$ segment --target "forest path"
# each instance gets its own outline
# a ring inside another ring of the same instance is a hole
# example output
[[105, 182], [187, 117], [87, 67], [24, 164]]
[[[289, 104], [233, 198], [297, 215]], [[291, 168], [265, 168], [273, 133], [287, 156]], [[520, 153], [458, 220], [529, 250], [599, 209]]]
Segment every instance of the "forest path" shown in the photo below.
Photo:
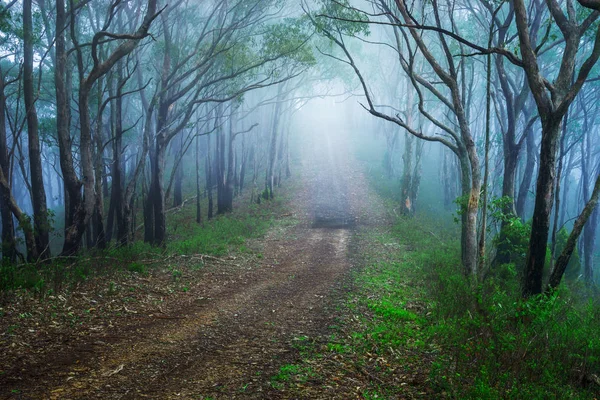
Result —
[[[286, 394], [271, 388], [270, 379], [282, 366], [298, 359], [299, 353], [294, 347], [295, 338], [314, 337], [324, 332], [336, 319], [335, 300], [351, 282], [353, 233], [356, 225], [379, 224], [384, 220], [383, 207], [372, 192], [342, 137], [316, 136], [304, 140], [300, 185], [289, 205], [286, 223], [278, 224], [256, 243], [263, 256], [258, 262], [242, 262], [204, 275], [198, 285], [204, 286], [201, 297], [197, 294], [178, 310], [170, 310], [171, 317], [131, 327], [129, 333], [110, 342], [90, 343], [93, 348], [86, 358], [76, 357], [59, 362], [53, 367], [20, 383], [21, 393], [7, 398], [102, 399], [152, 398], [156, 399], [185, 398], [284, 398]], [[289, 223], [290, 214], [295, 223]]]

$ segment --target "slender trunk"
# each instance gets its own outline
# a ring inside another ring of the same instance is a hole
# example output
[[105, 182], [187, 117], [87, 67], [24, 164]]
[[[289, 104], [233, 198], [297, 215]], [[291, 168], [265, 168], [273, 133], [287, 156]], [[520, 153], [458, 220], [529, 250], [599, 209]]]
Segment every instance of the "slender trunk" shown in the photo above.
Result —
[[196, 150], [195, 154], [196, 162], [195, 164], [196, 168], [196, 221], [199, 225], [202, 223], [201, 204], [201, 198], [200, 175], [200, 165], [199, 142], [199, 136], [196, 136], [195, 141]]
[[103, 94], [102, 85], [102, 79], [100, 79], [97, 88], [98, 92], [98, 105], [96, 134], [95, 139], [96, 143], [95, 166], [95, 204], [93, 218], [94, 237], [93, 237], [95, 245], [101, 249], [106, 248], [106, 236], [104, 228], [104, 199], [102, 187], [104, 166], [103, 157], [103, 138], [102, 131], [103, 127], [102, 123], [101, 106]]
[[[412, 167], [413, 159], [413, 154], [416, 138], [412, 135], [408, 133], [405, 133], [405, 145], [403, 157], [403, 174], [401, 184], [401, 212], [405, 215], [413, 215], [413, 206], [411, 197], [412, 177], [413, 165]], [[410, 127], [413, 125], [413, 116], [412, 109], [414, 101], [413, 100], [413, 91], [409, 90], [407, 95], [406, 114], [407, 123]]]
[[462, 154], [459, 160], [461, 168], [461, 181], [463, 202], [462, 206], [462, 229], [461, 238], [462, 262], [466, 276], [476, 276], [478, 264], [477, 261], [478, 249], [477, 226], [477, 217], [480, 186], [471, 184], [471, 179], [472, 169], [467, 154]]
[[[403, 175], [401, 185], [401, 206], [402, 214], [407, 215], [411, 215], [413, 206], [410, 196], [412, 181], [412, 169], [413, 150], [415, 142], [415, 138], [412, 134], [405, 133], [405, 147], [403, 157]], [[409, 125], [410, 123], [410, 114], [408, 114]]]
[[45, 189], [43, 179], [43, 172], [41, 156], [41, 150], [38, 129], [38, 119], [35, 104], [33, 69], [33, 43], [32, 0], [23, 0], [23, 33], [24, 37], [23, 46], [23, 86], [24, 98], [27, 120], [29, 160], [34, 224], [36, 245], [41, 259], [50, 258], [49, 235], [50, 227], [49, 223]]
[[529, 127], [529, 131], [525, 132], [526, 138], [526, 145], [527, 153], [526, 162], [523, 175], [523, 178], [520, 185], [516, 205], [516, 212], [519, 217], [524, 220], [525, 218], [525, 211], [530, 188], [533, 177], [536, 160], [536, 154], [535, 156], [536, 148], [533, 129]]
[[289, 145], [290, 139], [290, 129], [288, 129], [286, 137], [286, 141], [287, 145], [286, 144], [285, 164], [285, 175], [287, 179], [291, 178], [292, 173], [291, 175], [290, 158], [290, 143]]
[[144, 128], [142, 149], [141, 153], [137, 153], [137, 160], [134, 167], [129, 169], [132, 171], [130, 180], [125, 189], [122, 202], [122, 221], [118, 225], [118, 232], [117, 232], [119, 244], [121, 246], [127, 245], [130, 241], [134, 239], [136, 222], [135, 207], [136, 196], [135, 195], [138, 179], [140, 175], [143, 177], [146, 163], [146, 158], [149, 148], [151, 127], [151, 122], [153, 111], [153, 107], [148, 107], [147, 111], [145, 128]]
[[412, 206], [412, 210], [413, 214], [416, 213], [416, 206], [420, 188], [421, 177], [422, 173], [422, 164], [421, 159], [424, 147], [424, 141], [417, 141], [416, 144], [415, 158], [414, 167], [412, 175], [412, 181], [410, 193], [409, 195], [411, 200]]
[[596, 244], [597, 229], [600, 217], [600, 210], [597, 206], [587, 224], [585, 225], [583, 235], [583, 248], [584, 270], [584, 277], [588, 283], [594, 282], [594, 252]]
[[536, 187], [536, 195], [531, 234], [523, 285], [523, 296], [527, 297], [542, 293], [542, 283], [548, 240], [550, 224], [550, 216], [553, 205], [554, 184], [556, 169], [556, 157], [558, 142], [561, 126], [561, 121], [543, 121], [542, 142], [538, 175]]
[[114, 232], [115, 220], [117, 228], [121, 230], [124, 223], [122, 210], [123, 208], [123, 194], [122, 189], [123, 185], [122, 180], [123, 175], [122, 168], [122, 137], [123, 133], [122, 122], [122, 98], [123, 72], [123, 67], [122, 62], [118, 62], [117, 69], [118, 79], [116, 83], [117, 88], [113, 102], [111, 106], [111, 115], [113, 132], [112, 151], [111, 180], [111, 192], [107, 225], [107, 240], [110, 241]]
[[37, 248], [33, 229], [30, 218], [25, 214], [22, 211], [17, 204], [11, 192], [9, 183], [4, 174], [2, 168], [0, 168], [0, 195], [3, 199], [3, 203], [6, 204], [19, 223], [24, 235], [27, 252], [27, 262], [34, 262], [39, 258], [39, 254]]
[[[482, 195], [483, 199], [482, 210], [482, 217], [481, 230], [479, 242], [479, 247], [478, 251], [479, 261], [478, 269], [480, 273], [484, 272], [486, 247], [487, 219], [488, 189], [489, 173], [490, 132], [491, 114], [491, 54], [488, 54], [487, 58], [486, 85], [486, 110], [485, 133], [484, 175]], [[514, 195], [514, 178], [516, 167], [516, 161], [514, 164], [512, 175], [512, 188], [509, 187], [511, 199]], [[491, 47], [492, 36], [492, 32], [490, 32], [488, 44], [488, 47]]]
[[506, 146], [504, 153], [504, 169], [502, 193], [502, 197], [511, 199], [512, 201], [506, 203], [502, 211], [505, 217], [502, 220], [498, 239], [497, 254], [494, 263], [498, 265], [511, 263], [511, 243], [509, 243], [506, 233], [510, 228], [512, 223], [509, 217], [518, 213], [515, 210], [514, 200], [516, 172], [518, 161], [518, 153], [514, 146]]
[[207, 142], [207, 146], [206, 171], [206, 184], [208, 200], [208, 211], [207, 218], [210, 220], [213, 216], [213, 194], [212, 189], [213, 185], [212, 180], [213, 173], [212, 169], [211, 150], [211, 135], [208, 135]]
[[82, 183], [77, 176], [73, 160], [70, 133], [70, 108], [69, 104], [71, 81], [71, 74], [67, 72], [68, 55], [66, 51], [64, 32], [67, 21], [64, 0], [56, 0], [56, 27], [55, 50], [56, 54], [55, 77], [57, 113], [56, 118], [58, 143], [59, 147], [60, 163], [64, 183], [65, 224], [62, 255], [73, 255], [80, 246], [80, 240], [73, 228], [74, 217], [81, 212], [83, 207], [80, 191]]
[[[144, 194], [144, 242], [151, 243], [154, 241], [154, 205], [153, 201], [154, 197], [154, 190], [153, 177], [156, 164], [155, 152], [153, 148], [150, 155], [150, 170], [149, 177], [145, 176], [143, 178], [147, 190]], [[150, 184], [147, 184], [148, 180]]]
[[555, 195], [554, 215], [551, 234], [551, 252], [550, 250], [551, 257], [550, 259], [552, 264], [557, 255], [555, 254], [556, 250], [556, 238], [558, 227], [558, 222], [561, 211], [561, 200], [560, 196], [561, 192], [561, 183], [563, 168], [563, 163], [565, 155], [565, 140], [567, 132], [568, 118], [568, 113], [565, 117], [562, 127], [562, 133], [560, 141], [560, 146], [557, 171], [556, 173], [555, 188], [554, 197]]
[[[9, 206], [10, 192], [2, 192], [0, 195], [0, 216], [2, 220], [2, 259], [6, 260], [11, 263], [16, 262], [17, 256], [17, 251], [15, 237], [15, 230], [12, 213]], [[10, 180], [10, 167], [7, 142], [6, 121], [6, 100], [4, 92], [4, 77], [0, 66], [0, 168], [8, 183]]]
[[[179, 207], [183, 202], [183, 168], [182, 163], [177, 160], [174, 160], [176, 169], [175, 174], [174, 181], [174, 188], [173, 207]], [[175, 152], [176, 157], [183, 157], [183, 136], [184, 135], [180, 134], [177, 143], [177, 148]]]
[[273, 199], [274, 195], [273, 189], [274, 181], [274, 174], [275, 162], [277, 155], [277, 144], [279, 125], [281, 114], [281, 109], [283, 102], [283, 97], [282, 93], [283, 89], [283, 85], [280, 85], [278, 89], [278, 93], [273, 116], [273, 121], [271, 129], [271, 135], [269, 143], [269, 149], [268, 162], [266, 176], [264, 199]]
[[[587, 114], [584, 123], [584, 135], [581, 142], [581, 160], [582, 190], [583, 200], [593, 197], [590, 193], [590, 178], [593, 173], [593, 166], [590, 165], [592, 160], [592, 148], [591, 137], [588, 128]], [[593, 282], [593, 259], [595, 236], [595, 232], [597, 225], [594, 223], [598, 213], [593, 210], [590, 223], [585, 225], [583, 233], [583, 249], [584, 266], [583, 273], [585, 281], [589, 284]]]
[[239, 176], [238, 187], [238, 193], [240, 193], [241, 194], [244, 188], [245, 179], [246, 171], [246, 167], [248, 160], [248, 155], [243, 146], [242, 150], [241, 163]]
[[558, 225], [560, 228], [564, 224], [567, 213], [569, 203], [568, 201], [568, 197], [570, 190], [570, 184], [571, 182], [570, 175], [568, 172], [572, 170], [576, 153], [577, 152], [569, 152], [568, 160], [566, 163], [566, 167], [562, 169], [567, 172], [567, 173], [564, 179], [564, 188], [561, 189], [562, 195], [562, 203], [566, 206], [560, 208], [559, 212], [559, 216]]
[[154, 237], [153, 244], [159, 246], [164, 246], [166, 243], [166, 219], [165, 208], [164, 177], [164, 171], [166, 144], [161, 132], [156, 139], [156, 149], [154, 154], [156, 167], [152, 179], [152, 196], [154, 208]]
[[[577, 241], [587, 221], [596, 208], [600, 194], [600, 175], [597, 176], [593, 192], [590, 199], [586, 204], [583, 210], [577, 219], [575, 223], [572, 231], [568, 238], [564, 248], [557, 260], [549, 280], [548, 288], [556, 288], [559, 284], [566, 269], [573, 251], [574, 251]], [[590, 275], [589, 280], [591, 281], [592, 277]]]
[[228, 140], [227, 173], [223, 187], [223, 198], [222, 209], [219, 213], [231, 212], [233, 209], [234, 177], [236, 166], [235, 159], [234, 142], [235, 138], [233, 130], [234, 125], [233, 114], [233, 110], [230, 119], [230, 130]]

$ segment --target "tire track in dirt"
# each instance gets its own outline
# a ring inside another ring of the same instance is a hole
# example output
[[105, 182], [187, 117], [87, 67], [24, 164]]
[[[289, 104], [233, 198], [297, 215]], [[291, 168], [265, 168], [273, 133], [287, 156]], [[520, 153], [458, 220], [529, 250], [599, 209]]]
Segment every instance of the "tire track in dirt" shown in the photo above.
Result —
[[58, 368], [29, 389], [30, 398], [78, 399], [189, 398], [277, 398], [285, 395], [271, 389], [269, 379], [284, 364], [295, 360], [300, 356], [290, 343], [298, 336], [319, 336], [335, 320], [334, 297], [348, 280], [352, 265], [348, 257], [353, 232], [350, 228], [357, 224], [377, 223], [383, 209], [364, 202], [371, 197], [363, 173], [355, 167], [343, 139], [327, 136], [327, 145], [318, 137], [308, 140], [302, 169], [301, 188], [291, 203], [292, 214], [300, 221], [295, 226], [276, 227], [261, 241], [264, 257], [260, 265], [241, 265], [239, 271], [224, 276], [224, 281], [207, 290], [209, 300], [192, 304], [180, 313], [186, 318], [147, 326], [131, 332], [132, 336], [93, 356], [82, 365], [73, 364]]

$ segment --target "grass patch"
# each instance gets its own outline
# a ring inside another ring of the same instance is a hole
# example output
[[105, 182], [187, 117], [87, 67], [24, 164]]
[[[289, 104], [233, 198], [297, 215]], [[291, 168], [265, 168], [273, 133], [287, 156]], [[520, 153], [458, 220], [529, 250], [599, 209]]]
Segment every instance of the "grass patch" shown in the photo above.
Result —
[[174, 232], [177, 239], [169, 242], [167, 246], [167, 251], [174, 254], [206, 254], [216, 256], [222, 256], [227, 254], [231, 248], [236, 248], [247, 252], [246, 239], [259, 237], [263, 235], [273, 223], [273, 208], [260, 205], [250, 205], [244, 214], [220, 216], [208, 222], [205, 226], [191, 225], [181, 234]]
[[[147, 275], [152, 268], [161, 265], [160, 260], [171, 255], [186, 255], [201, 254], [218, 257], [237, 252], [248, 253], [253, 252], [247, 245], [247, 240], [260, 237], [277, 223], [292, 224], [287, 218], [277, 219], [289, 195], [283, 190], [280, 196], [272, 201], [255, 204], [239, 204], [233, 213], [217, 216], [201, 225], [195, 222], [195, 205], [191, 204], [169, 215], [167, 229], [168, 239], [166, 248], [158, 248], [139, 240], [126, 247], [110, 247], [104, 250], [84, 250], [76, 258], [58, 258], [49, 263], [40, 265], [0, 263], [0, 294], [5, 293], [8, 299], [10, 291], [24, 289], [39, 295], [50, 294], [61, 290], [67, 285], [72, 285], [92, 277], [110, 275], [116, 272], [125, 271], [134, 274]], [[174, 279], [178, 278], [175, 272]]]
[[[357, 239], [361, 251], [359, 256], [366, 266], [354, 275], [354, 290], [349, 294], [340, 310], [342, 316], [330, 329], [331, 333], [320, 346], [302, 346], [302, 361], [295, 365], [294, 379], [280, 379], [278, 375], [272, 378], [279, 383], [273, 388], [288, 391], [299, 398], [324, 397], [324, 393], [331, 393], [339, 397], [376, 399], [402, 397], [409, 393], [425, 393], [423, 388], [415, 389], [427, 376], [424, 362], [435, 349], [427, 341], [424, 335], [426, 330], [425, 306], [419, 299], [424, 293], [420, 284], [416, 282], [420, 278], [414, 269], [421, 259], [399, 256], [404, 246], [398, 244], [393, 233], [372, 231], [359, 233]], [[303, 381], [310, 381], [313, 385], [303, 385]], [[310, 368], [310, 377], [305, 371]], [[307, 343], [307, 338], [300, 343]]]
[[310, 366], [307, 366], [295, 364], [286, 364], [281, 367], [278, 373], [271, 378], [270, 383], [273, 388], [278, 389], [282, 389], [286, 383], [295, 382], [299, 384], [304, 384], [310, 379], [315, 377], [316, 375]]
[[[597, 292], [573, 281], [566, 283], [553, 295], [521, 300], [518, 267], [507, 265], [494, 269], [484, 283], [474, 288], [464, 276], [461, 265], [458, 226], [439, 222], [442, 218], [420, 215], [416, 218], [398, 217], [391, 229], [360, 232], [354, 235], [363, 269], [356, 273], [354, 288], [341, 309], [342, 318], [334, 332], [322, 345], [307, 349], [298, 367], [310, 366], [319, 377], [313, 386], [300, 385], [293, 381], [283, 381], [283, 387], [297, 397], [308, 398], [330, 393], [346, 398], [415, 398], [495, 399], [500, 398], [538, 399], [596, 399], [600, 393], [600, 298]], [[388, 195], [395, 192], [382, 187], [381, 194]], [[389, 198], [388, 206], [393, 208], [395, 203]]]

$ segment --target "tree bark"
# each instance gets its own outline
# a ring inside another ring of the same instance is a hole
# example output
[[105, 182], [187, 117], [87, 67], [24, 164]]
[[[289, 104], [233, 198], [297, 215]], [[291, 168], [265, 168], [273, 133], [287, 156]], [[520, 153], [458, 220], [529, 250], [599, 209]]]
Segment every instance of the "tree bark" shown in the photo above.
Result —
[[39, 259], [39, 255], [36, 244], [33, 227], [32, 227], [30, 218], [25, 214], [22, 211], [17, 204], [16, 201], [12, 195], [9, 183], [4, 174], [2, 168], [0, 168], [0, 195], [3, 199], [3, 203], [7, 205], [19, 223], [24, 235], [27, 252], [27, 262], [34, 262]]
[[550, 289], [558, 287], [566, 269], [579, 237], [590, 216], [596, 208], [600, 194], [600, 173], [596, 179], [596, 180], [593, 192], [590, 198], [575, 223], [572, 231], [568, 238], [564, 248], [557, 260], [549, 280], [548, 289]]
[[211, 136], [213, 135], [208, 135], [207, 142], [207, 146], [206, 171], [206, 184], [208, 200], [208, 205], [207, 218], [208, 220], [212, 219], [213, 215], [213, 182], [212, 184], [213, 173], [211, 155]]
[[144, 18], [141, 24], [135, 32], [124, 39], [103, 62], [98, 59], [97, 50], [98, 44], [105, 35], [103, 31], [94, 35], [91, 48], [93, 61], [93, 66], [86, 77], [84, 74], [86, 70], [82, 52], [82, 46], [78, 43], [75, 31], [76, 17], [73, 9], [71, 13], [71, 36], [76, 51], [79, 76], [79, 87], [78, 104], [80, 127], [80, 161], [82, 173], [82, 181], [84, 192], [82, 201], [77, 202], [81, 204], [74, 214], [71, 224], [67, 229], [63, 253], [72, 254], [78, 250], [81, 240], [94, 210], [95, 202], [94, 170], [91, 149], [91, 122], [89, 108], [89, 95], [91, 89], [98, 79], [104, 75], [120, 60], [132, 52], [142, 38], [146, 37], [152, 23], [157, 16], [156, 12], [157, 0], [148, 0], [148, 4]]
[[532, 227], [523, 286], [523, 293], [524, 297], [542, 293], [542, 283], [550, 225], [550, 217], [553, 205], [553, 197], [556, 168], [556, 155], [558, 144], [558, 138], [561, 127], [560, 121], [544, 121], [543, 126], [542, 143], [540, 155], [540, 163], [536, 188], [536, 195]]
[[49, 244], [49, 233], [50, 227], [47, 208], [45, 188], [43, 180], [43, 170], [41, 158], [41, 150], [38, 129], [38, 119], [35, 104], [33, 69], [33, 41], [32, 0], [23, 0], [23, 33], [24, 37], [23, 46], [23, 90], [27, 121], [28, 139], [28, 147], [33, 211], [34, 233], [39, 256], [43, 259], [48, 259], [51, 255]]
[[[8, 201], [10, 201], [10, 193], [5, 192], [6, 188], [4, 188], [2, 193], [0, 193], [0, 216], [2, 220], [2, 259], [6, 260], [11, 263], [16, 262], [18, 252], [17, 251], [15, 237], [15, 230], [12, 213]], [[6, 101], [4, 89], [5, 85], [4, 78], [0, 65], [0, 168], [8, 181], [10, 178], [10, 166], [7, 143], [6, 120]]]
[[535, 151], [537, 150], [535, 144], [533, 129], [529, 128], [528, 132], [525, 132], [526, 138], [526, 142], [527, 156], [523, 176], [519, 188], [516, 205], [516, 214], [523, 220], [525, 220], [525, 213], [527, 202], [535, 167], [536, 159]]
[[195, 154], [196, 178], [196, 221], [198, 224], [202, 224], [201, 201], [202, 201], [201, 197], [200, 174], [200, 162], [199, 139], [198, 134], [195, 139], [196, 150]]
[[[176, 169], [174, 179], [173, 204], [173, 207], [179, 207], [183, 202], [183, 164], [176, 159], [174, 160]], [[183, 135], [179, 133], [179, 138], [176, 140], [177, 144], [175, 152], [175, 157], [183, 157]]]

